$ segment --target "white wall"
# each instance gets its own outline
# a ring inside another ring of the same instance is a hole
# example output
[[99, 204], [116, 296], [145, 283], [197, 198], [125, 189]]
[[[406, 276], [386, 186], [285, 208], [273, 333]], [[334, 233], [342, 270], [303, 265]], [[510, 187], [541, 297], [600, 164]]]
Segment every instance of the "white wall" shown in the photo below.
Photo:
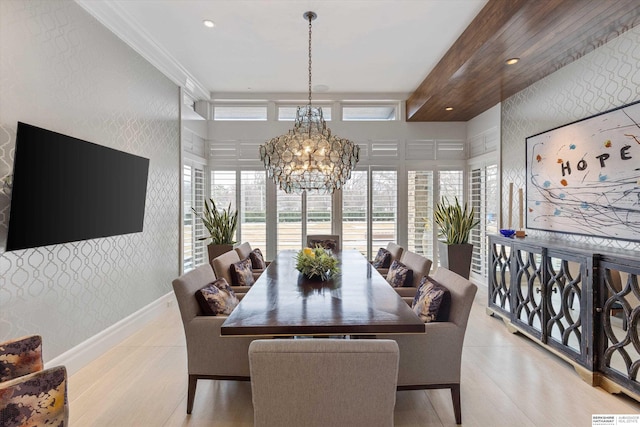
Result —
[[28, 334], [42, 334], [44, 341], [44, 358], [49, 360], [92, 337], [169, 292], [171, 280], [177, 276], [179, 269], [179, 190], [180, 186], [179, 135], [179, 88], [71, 0], [1, 0], [0, 8], [0, 177], [12, 173], [17, 120], [148, 158], [150, 165], [143, 232], [11, 252], [4, 252], [10, 205], [9, 196], [0, 194], [0, 341]]

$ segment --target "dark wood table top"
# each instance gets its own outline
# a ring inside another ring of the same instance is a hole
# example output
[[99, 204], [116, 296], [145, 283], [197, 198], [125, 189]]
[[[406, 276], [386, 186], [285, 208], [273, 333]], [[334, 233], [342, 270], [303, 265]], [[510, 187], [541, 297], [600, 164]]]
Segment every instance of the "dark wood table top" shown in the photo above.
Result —
[[321, 282], [305, 280], [295, 268], [295, 251], [282, 251], [256, 282], [221, 327], [221, 335], [287, 335], [369, 335], [391, 333], [424, 333], [424, 324], [420, 319], [385, 280], [357, 250], [336, 253], [340, 264], [340, 271], [331, 281]]

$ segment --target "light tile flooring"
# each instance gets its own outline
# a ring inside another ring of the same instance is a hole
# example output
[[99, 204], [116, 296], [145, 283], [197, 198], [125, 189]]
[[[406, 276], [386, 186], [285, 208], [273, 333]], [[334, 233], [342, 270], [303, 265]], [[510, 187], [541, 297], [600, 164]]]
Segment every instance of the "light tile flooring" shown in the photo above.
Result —
[[[108, 426], [120, 427], [137, 426], [252, 426], [253, 418], [250, 382], [199, 381], [192, 415], [186, 415], [187, 376], [186, 371], [186, 350], [182, 326], [175, 302], [165, 316], [142, 329], [72, 376], [69, 381], [70, 423], [71, 427]], [[486, 315], [486, 288], [480, 287], [470, 318], [464, 346], [461, 389], [463, 426], [545, 426], [591, 426], [591, 414], [640, 414], [640, 404], [624, 395], [611, 395], [599, 388], [590, 386], [581, 380], [571, 366], [521, 335], [509, 333], [500, 320]], [[446, 390], [398, 391], [395, 412], [395, 426], [446, 426], [455, 425], [450, 395]]]

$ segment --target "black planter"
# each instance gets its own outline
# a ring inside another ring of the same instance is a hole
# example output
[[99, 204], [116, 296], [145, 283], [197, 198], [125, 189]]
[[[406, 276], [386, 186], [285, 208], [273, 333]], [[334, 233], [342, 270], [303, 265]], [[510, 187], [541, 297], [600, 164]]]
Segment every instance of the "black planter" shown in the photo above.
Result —
[[208, 250], [209, 260], [210, 261], [219, 256], [229, 251], [233, 250], [236, 245], [232, 244], [209, 244], [207, 247]]
[[469, 243], [461, 244], [455, 244], [449, 245], [443, 242], [439, 241], [438, 244], [440, 265], [454, 272], [467, 279], [469, 278], [472, 254], [473, 250], [473, 245]]

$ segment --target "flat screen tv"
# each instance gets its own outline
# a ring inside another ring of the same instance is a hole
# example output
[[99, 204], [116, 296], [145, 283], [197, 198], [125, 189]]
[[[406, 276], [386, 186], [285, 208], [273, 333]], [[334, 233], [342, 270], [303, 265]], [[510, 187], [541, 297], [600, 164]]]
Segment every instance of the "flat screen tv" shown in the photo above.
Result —
[[10, 214], [6, 247], [8, 251], [131, 233], [141, 232], [143, 228], [149, 159], [144, 158], [20, 122], [17, 131]]

